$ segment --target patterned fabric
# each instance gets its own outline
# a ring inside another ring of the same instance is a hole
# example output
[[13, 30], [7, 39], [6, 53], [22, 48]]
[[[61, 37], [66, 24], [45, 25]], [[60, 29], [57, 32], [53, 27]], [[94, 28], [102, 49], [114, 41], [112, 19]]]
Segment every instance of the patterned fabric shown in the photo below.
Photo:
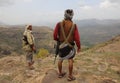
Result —
[[74, 47], [67, 56], [63, 57], [60, 57], [59, 55], [59, 60], [71, 59], [74, 58], [74, 57], [76, 53], [76, 51]]
[[30, 45], [34, 44], [34, 38], [31, 30], [26, 30], [23, 35], [25, 35], [27, 38], [28, 42]]
[[24, 33], [22, 34], [27, 37], [28, 44], [26, 46], [24, 43], [23, 49], [26, 51], [32, 51], [31, 47], [29, 46], [32, 45], [36, 42], [34, 42], [34, 38], [32, 34], [32, 32], [33, 31], [29, 30], [26, 29]]
[[27, 51], [26, 54], [26, 60], [29, 64], [30, 63], [33, 61], [33, 52], [31, 51]]

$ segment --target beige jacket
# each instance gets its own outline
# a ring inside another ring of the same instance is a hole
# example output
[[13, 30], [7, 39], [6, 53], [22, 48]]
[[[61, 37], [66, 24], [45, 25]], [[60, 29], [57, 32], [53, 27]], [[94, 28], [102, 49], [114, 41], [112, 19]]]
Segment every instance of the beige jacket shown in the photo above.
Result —
[[24, 34], [27, 38], [27, 40], [30, 45], [34, 44], [34, 37], [31, 30], [26, 30], [24, 33]]
[[34, 37], [31, 30], [26, 29], [24, 33], [22, 34], [25, 35], [27, 38], [27, 40], [29, 44], [28, 45], [24, 45], [23, 48], [25, 51], [32, 51], [31, 47], [30, 49], [30, 45], [31, 45], [35, 44]]

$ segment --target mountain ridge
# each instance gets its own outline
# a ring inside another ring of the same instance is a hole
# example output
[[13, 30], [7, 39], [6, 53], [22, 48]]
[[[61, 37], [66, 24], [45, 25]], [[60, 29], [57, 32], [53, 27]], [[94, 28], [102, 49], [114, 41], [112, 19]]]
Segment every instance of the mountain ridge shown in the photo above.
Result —
[[[120, 32], [120, 20], [103, 20], [91, 19], [87, 20], [89, 19], [85, 20], [79, 20], [75, 23], [78, 25], [78, 29], [80, 34], [81, 45], [84, 45], [81, 47], [84, 47], [86, 49], [91, 47], [97, 44], [107, 41], [112, 38], [113, 38], [119, 34]], [[0, 35], [1, 33], [0, 38], [0, 44], [2, 44], [0, 48], [0, 50], [2, 46], [2, 49], [5, 49], [6, 46], [6, 49], [9, 49], [7, 50], [3, 50], [6, 51], [4, 52], [9, 54], [11, 50], [14, 51], [18, 51], [13, 48], [21, 49], [22, 48], [21, 45], [20, 38], [22, 38], [22, 33], [23, 35], [25, 25], [9, 25], [5, 26], [1, 26]], [[54, 42], [52, 37], [53, 35], [53, 29], [51, 27], [45, 26], [33, 26], [33, 32], [35, 36], [38, 47], [37, 45], [38, 50], [40, 47], [44, 48], [44, 47], [50, 51], [51, 52], [53, 52], [53, 50], [51, 50], [50, 49], [54, 47]], [[44, 45], [40, 45], [39, 43], [44, 43]], [[13, 43], [15, 43], [15, 44], [13, 47]], [[43, 36], [44, 34], [45, 36], [45, 37]], [[15, 40], [17, 42], [14, 42]], [[49, 45], [49, 46], [47, 45], [48, 43]], [[16, 45], [18, 45], [18, 46], [14, 46]], [[13, 39], [14, 41], [12, 41]], [[9, 46], [8, 44], [9, 42]], [[48, 42], [49, 41], [51, 42]], [[4, 48], [3, 47], [4, 45]]]
[[104, 43], [99, 44], [93, 47], [91, 50], [93, 50], [97, 52], [120, 52], [119, 50], [120, 46], [119, 47], [120, 41], [120, 35], [119, 35], [115, 37], [108, 41], [107, 41]]

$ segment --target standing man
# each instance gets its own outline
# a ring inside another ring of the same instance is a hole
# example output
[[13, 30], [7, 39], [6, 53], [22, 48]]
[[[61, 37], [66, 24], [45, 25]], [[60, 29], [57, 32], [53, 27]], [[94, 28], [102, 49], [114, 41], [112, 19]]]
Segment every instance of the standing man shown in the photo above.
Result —
[[25, 50], [26, 54], [26, 59], [28, 64], [28, 68], [31, 69], [35, 68], [32, 66], [34, 64], [33, 57], [33, 52], [37, 52], [36, 51], [34, 44], [35, 44], [34, 41], [34, 37], [32, 33], [32, 25], [27, 25], [23, 34], [23, 49]]
[[62, 72], [62, 64], [63, 60], [67, 59], [69, 64], [69, 72], [68, 81], [76, 80], [75, 79], [75, 78], [72, 73], [73, 71], [73, 59], [75, 55], [76, 51], [74, 47], [74, 46], [76, 42], [77, 48], [77, 52], [80, 52], [81, 47], [80, 42], [80, 38], [77, 26], [78, 25], [74, 24], [72, 20], [74, 13], [72, 9], [68, 9], [66, 10], [65, 11], [64, 16], [64, 20], [61, 22], [57, 23], [57, 24], [54, 30], [54, 35], [53, 33], [54, 39], [55, 41], [59, 41], [60, 42], [59, 49], [59, 54], [60, 60], [59, 58], [58, 64], [59, 76], [57, 77], [61, 78], [65, 76], [64, 75], [67, 73]]

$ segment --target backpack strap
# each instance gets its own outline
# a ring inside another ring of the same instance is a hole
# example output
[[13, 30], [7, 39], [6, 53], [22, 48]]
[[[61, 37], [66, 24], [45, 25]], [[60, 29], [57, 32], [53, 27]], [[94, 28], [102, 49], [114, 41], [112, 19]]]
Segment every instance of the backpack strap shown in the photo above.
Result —
[[63, 36], [63, 37], [65, 41], [61, 44], [66, 44], [67, 43], [70, 47], [74, 47], [68, 42], [68, 40], [70, 37], [74, 29], [74, 24], [72, 24], [72, 28], [71, 28], [69, 33], [67, 37], [66, 38], [65, 32], [61, 21], [60, 26], [61, 24], [61, 29]]

